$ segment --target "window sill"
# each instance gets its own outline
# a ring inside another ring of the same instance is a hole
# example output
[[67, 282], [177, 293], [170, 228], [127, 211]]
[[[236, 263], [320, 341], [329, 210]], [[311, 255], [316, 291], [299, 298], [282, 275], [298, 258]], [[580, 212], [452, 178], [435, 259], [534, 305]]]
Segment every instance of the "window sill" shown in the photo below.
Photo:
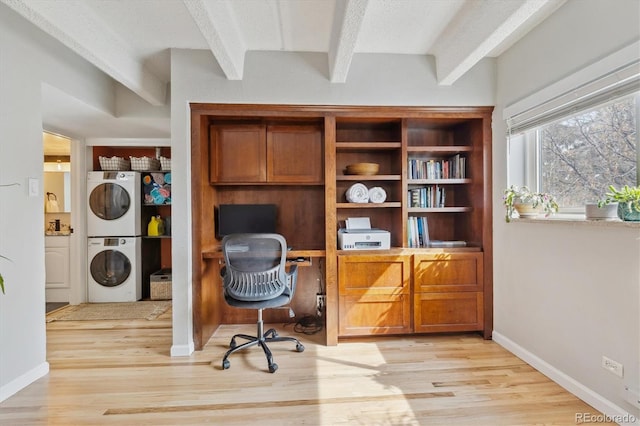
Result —
[[614, 220], [586, 220], [584, 214], [565, 214], [561, 215], [552, 215], [548, 217], [530, 218], [515, 218], [511, 219], [511, 223], [542, 223], [546, 224], [550, 223], [571, 224], [589, 226], [610, 227], [614, 227], [616, 228], [623, 227], [635, 229], [640, 229], [640, 222], [623, 221], [618, 219]]

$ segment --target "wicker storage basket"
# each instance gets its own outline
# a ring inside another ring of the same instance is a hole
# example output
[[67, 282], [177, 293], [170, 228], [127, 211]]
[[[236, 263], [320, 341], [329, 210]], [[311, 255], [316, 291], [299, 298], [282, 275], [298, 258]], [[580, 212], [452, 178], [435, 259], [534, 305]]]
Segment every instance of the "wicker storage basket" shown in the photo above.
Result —
[[100, 166], [103, 171], [109, 170], [126, 171], [131, 169], [130, 161], [125, 159], [121, 157], [114, 156], [110, 157], [99, 156], [99, 160]]
[[166, 171], [170, 171], [171, 169], [171, 158], [167, 158], [163, 156], [161, 156], [160, 159], [161, 166], [161, 170]]
[[150, 275], [150, 300], [172, 300], [172, 275], [170, 269], [165, 269], [156, 272]]
[[160, 168], [160, 161], [156, 159], [149, 157], [135, 157], [131, 156], [131, 169], [136, 171], [159, 170]]

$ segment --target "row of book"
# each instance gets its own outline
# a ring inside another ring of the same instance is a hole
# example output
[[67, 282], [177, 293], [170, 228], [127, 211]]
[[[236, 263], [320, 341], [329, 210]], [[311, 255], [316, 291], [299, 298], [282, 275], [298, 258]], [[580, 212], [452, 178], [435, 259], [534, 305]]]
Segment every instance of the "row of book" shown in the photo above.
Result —
[[423, 187], [412, 188], [408, 190], [408, 203], [409, 207], [426, 208], [439, 208], [445, 206], [446, 193], [445, 188], [438, 185], [428, 185]]
[[409, 216], [408, 218], [407, 235], [408, 239], [407, 244], [409, 248], [416, 248], [429, 247], [429, 237], [428, 222], [426, 217], [421, 217]]
[[447, 248], [464, 247], [467, 245], [466, 241], [456, 240], [434, 240], [430, 239], [429, 234], [428, 220], [427, 217], [423, 217], [409, 216], [407, 226], [407, 246], [410, 248]]
[[434, 159], [427, 160], [412, 158], [408, 160], [408, 175], [409, 179], [462, 179], [466, 178], [466, 157], [457, 154], [450, 158], [438, 160]]

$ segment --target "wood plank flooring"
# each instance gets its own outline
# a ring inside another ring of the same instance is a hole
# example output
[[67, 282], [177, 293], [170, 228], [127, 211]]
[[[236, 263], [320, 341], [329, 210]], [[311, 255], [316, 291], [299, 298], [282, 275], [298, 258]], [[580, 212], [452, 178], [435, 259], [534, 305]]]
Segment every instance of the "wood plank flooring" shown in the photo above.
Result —
[[279, 369], [275, 374], [268, 373], [264, 353], [258, 348], [232, 355], [230, 370], [221, 370], [221, 361], [232, 334], [239, 332], [255, 334], [255, 325], [222, 326], [203, 349], [189, 357], [170, 358], [171, 332], [171, 313], [167, 312], [155, 321], [58, 321], [47, 324], [48, 375], [0, 404], [0, 425], [195, 425], [208, 424], [231, 425], [512, 425], [575, 425], [577, 413], [599, 413], [496, 344], [475, 334], [400, 337], [350, 340], [331, 348], [318, 344], [319, 337], [294, 333], [291, 326], [278, 326], [280, 334], [296, 335], [306, 347], [303, 353], [296, 352], [294, 344], [285, 342], [270, 345]]

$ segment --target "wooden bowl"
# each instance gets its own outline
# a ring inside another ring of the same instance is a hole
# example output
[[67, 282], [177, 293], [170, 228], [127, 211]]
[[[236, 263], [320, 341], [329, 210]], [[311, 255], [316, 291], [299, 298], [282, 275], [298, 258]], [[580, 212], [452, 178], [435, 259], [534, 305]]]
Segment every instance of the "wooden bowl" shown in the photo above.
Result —
[[355, 163], [347, 166], [346, 169], [346, 174], [353, 175], [374, 175], [378, 173], [379, 169], [379, 164], [375, 163]]

